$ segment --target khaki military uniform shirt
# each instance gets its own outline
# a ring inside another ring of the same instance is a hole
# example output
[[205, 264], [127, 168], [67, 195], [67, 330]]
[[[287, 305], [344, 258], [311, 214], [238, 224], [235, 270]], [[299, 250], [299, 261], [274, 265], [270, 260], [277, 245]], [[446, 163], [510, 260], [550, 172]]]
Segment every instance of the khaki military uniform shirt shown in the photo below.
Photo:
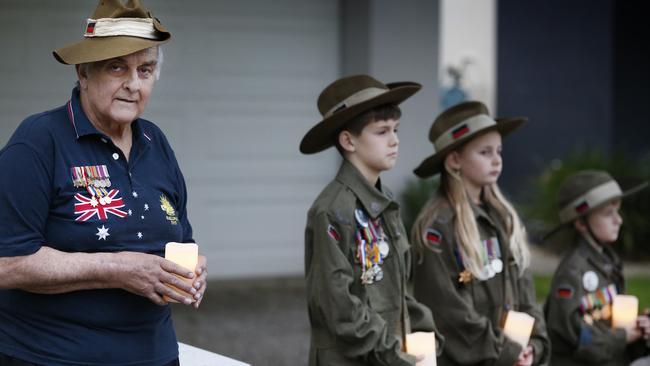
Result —
[[[310, 365], [415, 365], [415, 358], [403, 352], [403, 338], [411, 331], [435, 331], [431, 313], [426, 307], [416, 302], [406, 291], [406, 282], [410, 269], [410, 248], [400, 216], [398, 205], [386, 189], [371, 186], [351, 163], [344, 161], [336, 177], [322, 192], [309, 210], [305, 235], [305, 267], [309, 315], [311, 327]], [[358, 259], [359, 248], [355, 238], [359, 226], [354, 212], [360, 209], [371, 220], [379, 219], [389, 245], [389, 252], [381, 264], [383, 278], [370, 284], [361, 284], [361, 264]]]
[[493, 247], [492, 256], [500, 256], [502, 267], [500, 272], [495, 271], [493, 277], [483, 281], [467, 277], [458, 249], [453, 227], [454, 215], [445, 197], [438, 195], [433, 198], [442, 206], [427, 233], [427, 247], [414, 267], [414, 294], [417, 300], [425, 304], [431, 309], [438, 328], [445, 338], [445, 347], [437, 365], [497, 365], [514, 366], [523, 347], [503, 335], [502, 326], [508, 309], [528, 313], [536, 319], [530, 343], [534, 349], [534, 366], [548, 363], [550, 343], [547, 337], [543, 315], [536, 301], [532, 276], [528, 270], [520, 277], [519, 269], [510, 254], [503, 225], [489, 206], [472, 205], [482, 242], [490, 240], [492, 248], [497, 239], [500, 254]]
[[[555, 273], [545, 308], [545, 314], [553, 347], [552, 358], [552, 365], [595, 365], [604, 366], [627, 365], [637, 352], [638, 345], [627, 346], [626, 341], [626, 334], [624, 330], [611, 327], [611, 297], [617, 293], [624, 293], [625, 288], [621, 261], [615, 252], [609, 247], [590, 242], [581, 236], [577, 236], [576, 245], [564, 256]], [[637, 342], [643, 348], [643, 342]]]

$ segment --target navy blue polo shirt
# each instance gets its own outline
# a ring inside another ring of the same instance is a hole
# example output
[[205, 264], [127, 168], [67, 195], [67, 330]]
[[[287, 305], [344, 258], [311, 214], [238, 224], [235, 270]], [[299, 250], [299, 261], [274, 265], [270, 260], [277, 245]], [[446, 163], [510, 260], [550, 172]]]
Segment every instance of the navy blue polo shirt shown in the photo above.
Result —
[[[184, 180], [173, 152], [161, 130], [149, 121], [138, 119], [132, 123], [133, 142], [129, 161], [108, 137], [97, 130], [84, 115], [79, 98], [79, 91], [75, 87], [70, 101], [60, 108], [31, 116], [22, 122], [0, 154], [0, 257], [29, 255], [46, 246], [65, 252], [111, 252], [128, 251], [148, 253], [163, 256], [166, 242], [193, 242], [191, 228], [186, 215], [187, 194]], [[0, 353], [38, 364], [51, 365], [162, 365], [178, 357], [178, 349], [169, 306], [158, 306], [146, 298], [118, 289], [76, 291], [54, 295], [42, 295], [19, 290], [0, 290]]]

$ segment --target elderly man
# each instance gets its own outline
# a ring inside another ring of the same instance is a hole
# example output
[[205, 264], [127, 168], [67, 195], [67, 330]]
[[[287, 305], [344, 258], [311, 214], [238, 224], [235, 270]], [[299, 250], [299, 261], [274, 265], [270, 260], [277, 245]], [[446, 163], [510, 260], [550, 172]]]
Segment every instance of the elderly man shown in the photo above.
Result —
[[186, 211], [187, 194], [184, 180], [173, 152], [161, 130], [152, 123], [140, 118], [147, 104], [163, 61], [160, 44], [169, 40], [170, 34], [138, 1], [102, 0], [89, 20], [83, 41], [53, 52], [60, 63], [76, 65], [78, 84], [68, 102], [62, 107], [28, 117], [18, 128], [0, 154], [0, 316], [0, 365], [178, 365], [178, 348], [167, 301], [175, 301], [198, 308], [206, 287], [206, 261], [201, 255], [194, 273], [162, 257], [166, 242], [194, 242]]

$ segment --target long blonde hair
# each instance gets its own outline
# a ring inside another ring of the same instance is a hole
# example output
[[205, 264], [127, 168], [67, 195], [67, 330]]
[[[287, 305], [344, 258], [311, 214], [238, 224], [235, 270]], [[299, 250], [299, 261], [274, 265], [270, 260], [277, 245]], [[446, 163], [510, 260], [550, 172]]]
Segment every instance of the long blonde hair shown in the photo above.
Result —
[[[438, 194], [445, 198], [444, 200], [432, 198], [421, 211], [414, 224], [412, 231], [412, 240], [417, 254], [421, 256], [424, 250], [428, 248], [426, 233], [438, 215], [442, 207], [448, 203], [454, 214], [453, 228], [464, 266], [472, 275], [480, 280], [488, 279], [483, 271], [482, 244], [474, 213], [471, 207], [468, 195], [464, 187], [462, 177], [445, 163], [445, 167], [441, 174]], [[515, 209], [503, 195], [496, 183], [483, 187], [483, 198], [497, 213], [504, 224], [508, 238], [510, 252], [518, 266], [520, 277], [530, 264], [530, 254], [526, 232]]]

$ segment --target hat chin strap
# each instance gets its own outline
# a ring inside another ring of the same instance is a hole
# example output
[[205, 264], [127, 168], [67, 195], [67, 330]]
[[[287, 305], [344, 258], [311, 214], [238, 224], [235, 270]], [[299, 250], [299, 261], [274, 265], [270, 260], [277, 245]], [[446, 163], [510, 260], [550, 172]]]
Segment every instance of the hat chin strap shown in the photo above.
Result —
[[584, 223], [587, 229], [587, 233], [581, 232], [582, 237], [591, 245], [597, 250], [602, 253], [603, 247], [603, 243], [600, 242], [595, 235], [592, 230], [591, 226], [586, 218], [580, 218]]
[[87, 25], [84, 37], [90, 38], [99, 37], [126, 36], [130, 36], [149, 39], [157, 39], [158, 37], [152, 18], [102, 18], [98, 19], [87, 19]]

